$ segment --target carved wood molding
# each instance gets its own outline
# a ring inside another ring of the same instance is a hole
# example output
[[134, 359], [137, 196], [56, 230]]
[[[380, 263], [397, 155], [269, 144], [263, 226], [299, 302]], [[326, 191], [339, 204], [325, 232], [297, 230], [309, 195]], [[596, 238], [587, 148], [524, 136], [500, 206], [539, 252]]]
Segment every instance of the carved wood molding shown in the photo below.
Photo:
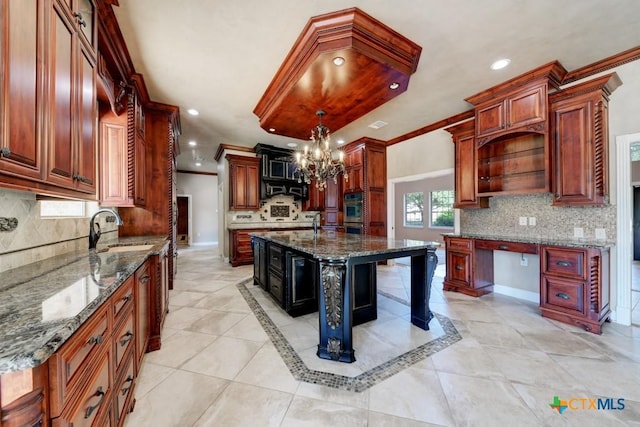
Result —
[[585, 66], [574, 70], [567, 73], [563, 79], [562, 84], [566, 84], [583, 79], [590, 76], [622, 65], [640, 59], [640, 46], [638, 46]]
[[466, 111], [425, 126], [416, 130], [399, 136], [388, 141], [385, 145], [390, 146], [404, 141], [445, 127], [474, 117], [475, 115], [474, 109]]

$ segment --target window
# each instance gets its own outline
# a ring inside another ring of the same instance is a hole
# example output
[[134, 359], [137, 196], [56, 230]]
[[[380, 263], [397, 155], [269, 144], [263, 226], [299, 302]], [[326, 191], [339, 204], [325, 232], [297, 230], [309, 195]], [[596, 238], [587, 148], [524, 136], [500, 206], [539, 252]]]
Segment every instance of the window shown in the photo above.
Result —
[[74, 201], [70, 200], [44, 200], [39, 201], [41, 218], [65, 218], [84, 217], [88, 216], [98, 209], [97, 202]]
[[445, 190], [443, 191], [435, 191], [430, 193], [430, 226], [435, 227], [454, 227], [454, 212], [453, 210], [454, 194], [453, 190]]
[[424, 227], [424, 194], [421, 192], [415, 192], [413, 193], [406, 193], [404, 196], [404, 226], [409, 227]]

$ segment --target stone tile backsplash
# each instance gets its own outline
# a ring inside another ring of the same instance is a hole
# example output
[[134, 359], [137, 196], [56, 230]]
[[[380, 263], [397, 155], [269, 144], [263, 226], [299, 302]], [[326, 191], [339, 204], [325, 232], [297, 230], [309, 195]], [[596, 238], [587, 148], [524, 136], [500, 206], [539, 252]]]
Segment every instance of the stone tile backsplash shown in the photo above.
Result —
[[[40, 217], [40, 209], [35, 194], [24, 192], [0, 189], [0, 216], [5, 217], [17, 218], [19, 225], [12, 231], [0, 231], [0, 272], [14, 268], [67, 252], [84, 249], [88, 247], [89, 218], [65, 218], [53, 219]], [[108, 215], [99, 215], [96, 219], [99, 223], [103, 234], [100, 240], [101, 244], [117, 237], [117, 225], [105, 222]]]
[[[569, 239], [574, 238], [574, 227], [582, 228], [585, 239], [596, 239], [595, 229], [600, 228], [605, 230], [607, 242], [614, 242], [616, 237], [616, 206], [594, 207], [552, 207], [552, 193], [547, 193], [512, 196], [499, 196], [490, 198], [490, 207], [485, 209], [462, 209], [460, 216], [460, 227], [462, 233], [493, 235], [553, 238]], [[527, 225], [520, 225], [520, 217], [527, 217]], [[535, 218], [535, 225], [529, 225], [529, 218]]]

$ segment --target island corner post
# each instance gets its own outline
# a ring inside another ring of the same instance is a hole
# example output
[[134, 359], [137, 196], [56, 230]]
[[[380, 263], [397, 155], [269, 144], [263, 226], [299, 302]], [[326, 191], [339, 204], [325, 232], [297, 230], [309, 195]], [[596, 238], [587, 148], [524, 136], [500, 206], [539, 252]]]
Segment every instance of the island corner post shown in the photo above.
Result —
[[367, 264], [374, 264], [378, 261], [411, 256], [411, 324], [429, 331], [429, 322], [434, 316], [429, 307], [431, 285], [438, 259], [434, 248], [397, 252], [367, 256], [350, 257], [346, 259], [320, 259], [317, 271], [319, 288], [319, 342], [316, 353], [318, 357], [325, 359], [351, 363], [356, 360], [352, 337], [353, 319], [354, 282], [358, 283], [356, 265]]

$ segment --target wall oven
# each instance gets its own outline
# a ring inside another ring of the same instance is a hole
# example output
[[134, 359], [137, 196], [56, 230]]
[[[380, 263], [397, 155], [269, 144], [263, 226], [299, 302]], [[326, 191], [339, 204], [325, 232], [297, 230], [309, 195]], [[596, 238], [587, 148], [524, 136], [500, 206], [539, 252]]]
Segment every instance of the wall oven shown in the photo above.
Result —
[[363, 224], [363, 200], [362, 193], [351, 193], [344, 195], [344, 225], [346, 233], [362, 234]]

